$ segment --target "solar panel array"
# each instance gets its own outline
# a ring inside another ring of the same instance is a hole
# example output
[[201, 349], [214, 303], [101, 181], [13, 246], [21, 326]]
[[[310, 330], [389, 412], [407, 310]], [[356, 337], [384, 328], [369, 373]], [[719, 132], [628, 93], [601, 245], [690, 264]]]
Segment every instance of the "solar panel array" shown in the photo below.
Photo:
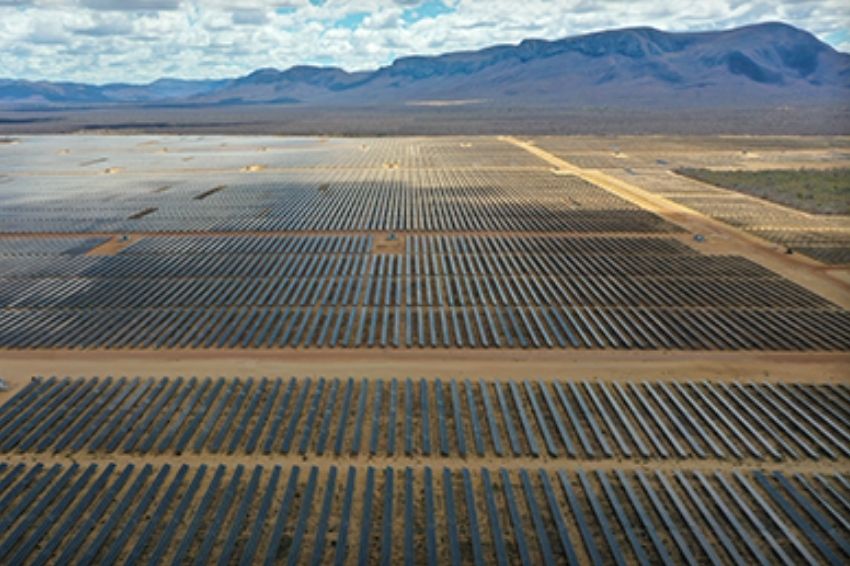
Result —
[[[439, 231], [510, 230], [519, 231], [600, 231], [669, 232], [677, 229], [642, 209], [578, 178], [553, 175], [527, 153], [494, 140], [477, 140], [473, 143], [405, 140], [364, 140], [369, 145], [343, 141], [341, 146], [319, 146], [308, 152], [280, 147], [258, 172], [239, 171], [252, 165], [252, 155], [236, 151], [220, 151], [209, 156], [178, 143], [179, 149], [207, 163], [192, 162], [192, 168], [175, 167], [171, 153], [121, 153], [117, 148], [102, 149], [123, 165], [114, 176], [69, 170], [49, 171], [50, 164], [39, 164], [26, 152], [19, 157], [33, 168], [11, 177], [0, 190], [0, 232], [12, 233], [260, 231], [307, 230], [410, 230]], [[145, 158], [149, 166], [133, 170], [132, 161]], [[274, 157], [286, 160], [276, 164]]]
[[803, 349], [844, 350], [850, 345], [850, 315], [819, 296], [736, 256], [703, 256], [675, 239], [613, 236], [404, 236], [390, 252], [379, 251], [388, 242], [369, 235], [148, 237], [111, 256], [86, 255], [100, 240], [88, 238], [15, 238], [9, 252], [0, 254], [0, 345], [13, 348], [46, 347], [86, 348], [381, 347], [407, 348], [466, 347], [677, 349]]
[[[848, 457], [850, 391], [844, 384], [526, 381], [297, 379], [37, 379], [26, 385], [0, 407], [0, 532], [0, 561], [11, 564], [178, 563], [390, 563], [594, 563], [843, 563], [850, 555], [850, 481], [841, 473], [771, 471], [770, 462], [828, 458], [841, 470]], [[742, 465], [728, 470], [704, 471], [687, 463], [709, 458], [718, 463], [733, 457]], [[199, 453], [195, 463], [173, 461], [182, 451]], [[45, 451], [54, 453], [54, 461], [37, 462]], [[112, 462], [112, 452], [127, 453], [121, 463]], [[597, 464], [606, 459], [618, 463], [615, 470]], [[669, 459], [679, 460], [675, 467], [656, 465]], [[250, 465], [237, 459], [250, 454]], [[337, 463], [344, 455], [352, 465]]]
[[356, 467], [335, 466], [118, 464], [28, 465], [0, 464], [0, 497], [3, 503], [0, 559], [10, 564], [181, 563], [188, 559], [197, 564], [310, 563], [414, 563], [581, 564], [783, 563], [842, 564], [850, 555], [848, 539], [848, 479], [842, 474], [787, 474], [757, 471], [715, 472], [617, 471], [516, 468], [508, 469]]
[[[0, 397], [0, 564], [227, 563], [676, 564], [841, 564], [850, 560], [850, 389], [842, 383], [683, 379], [658, 381], [534, 379], [121, 376], [84, 378], [38, 377]], [[554, 174], [529, 153], [492, 138], [351, 139], [82, 136], [63, 150], [64, 138], [34, 137], [0, 152], [0, 348], [533, 348], [687, 350], [850, 350], [850, 312], [738, 255], [704, 255], [679, 228], [579, 178]]]
[[[554, 174], [528, 152], [492, 138], [418, 138], [343, 140], [267, 138], [114, 138], [106, 148], [103, 139], [82, 137], [71, 150], [56, 150], [63, 138], [34, 138], [6, 148], [0, 158], [10, 173], [0, 192], [0, 348], [535, 348], [719, 350], [847, 350], [850, 344], [850, 314], [811, 292], [741, 258], [703, 255], [684, 243], [680, 228], [578, 177]], [[127, 242], [106, 239], [132, 233]]]
[[841, 459], [850, 457], [850, 391], [843, 385], [817, 385], [694, 381], [623, 383], [560, 381], [514, 381], [395, 379], [231, 379], [221, 378], [127, 379], [36, 379], [5, 405], [0, 413], [0, 453], [63, 453], [70, 452], [144, 454], [296, 454], [300, 456], [393, 456], [604, 459], [620, 458], [768, 460]]

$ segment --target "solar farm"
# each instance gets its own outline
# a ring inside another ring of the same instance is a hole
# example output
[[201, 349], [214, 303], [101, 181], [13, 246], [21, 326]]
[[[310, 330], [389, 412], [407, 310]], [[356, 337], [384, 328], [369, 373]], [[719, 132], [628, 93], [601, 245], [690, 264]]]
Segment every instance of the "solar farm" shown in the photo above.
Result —
[[850, 561], [850, 277], [846, 217], [812, 215], [675, 176], [676, 167], [839, 165], [850, 159], [845, 139], [642, 139], [477, 137], [331, 138], [76, 135], [19, 137], [0, 145], [0, 564], [704, 564], [844, 564]]

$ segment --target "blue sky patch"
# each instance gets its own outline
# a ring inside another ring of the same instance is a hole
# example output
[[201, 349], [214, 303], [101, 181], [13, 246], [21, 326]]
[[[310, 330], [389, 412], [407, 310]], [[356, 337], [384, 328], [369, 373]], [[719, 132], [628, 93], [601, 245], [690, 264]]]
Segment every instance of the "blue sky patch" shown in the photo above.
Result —
[[405, 9], [402, 15], [402, 20], [409, 24], [425, 19], [434, 18], [439, 15], [453, 12], [455, 10], [447, 6], [440, 0], [427, 0], [419, 5], [411, 8]]
[[824, 39], [833, 45], [837, 45], [844, 44], [850, 41], [850, 31], [846, 29], [824, 35]]
[[352, 12], [335, 21], [334, 27], [342, 27], [353, 30], [359, 27], [360, 25], [369, 14], [368, 12]]

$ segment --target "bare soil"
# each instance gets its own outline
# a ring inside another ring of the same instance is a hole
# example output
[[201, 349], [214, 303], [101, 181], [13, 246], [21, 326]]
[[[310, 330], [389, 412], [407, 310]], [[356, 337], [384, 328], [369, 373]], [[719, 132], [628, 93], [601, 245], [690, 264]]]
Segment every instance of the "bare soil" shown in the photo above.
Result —
[[589, 460], [585, 459], [537, 457], [531, 461], [526, 458], [503, 458], [492, 454], [483, 456], [469, 455], [465, 458], [443, 457], [438, 454], [407, 456], [403, 455], [387, 456], [379, 453], [370, 456], [366, 450], [355, 456], [347, 453], [302, 456], [296, 453], [248, 454], [238, 451], [232, 454], [222, 453], [195, 453], [187, 451], [179, 455], [168, 453], [159, 454], [153, 452], [142, 454], [117, 452], [109, 454], [83, 452], [69, 453], [8, 453], [3, 455], [4, 461], [11, 465], [22, 463], [33, 465], [39, 463], [46, 465], [61, 464], [66, 466], [75, 462], [82, 465], [93, 464], [105, 465], [111, 463], [119, 464], [186, 465], [193, 466], [222, 464], [232, 468], [238, 465], [271, 467], [275, 465], [294, 466], [311, 465], [325, 472], [331, 467], [350, 466], [364, 469], [371, 466], [377, 468], [392, 467], [399, 469], [409, 467], [420, 472], [426, 467], [457, 470], [486, 468], [492, 470], [500, 469], [515, 470], [534, 468], [550, 471], [585, 469], [612, 471], [620, 470], [652, 472], [656, 471], [673, 472], [681, 470], [699, 471], [708, 474], [716, 472], [780, 471], [786, 475], [796, 473], [815, 474], [850, 473], [850, 460], [804, 459], [782, 461], [747, 459], [690, 458], [686, 460], [625, 458]]
[[382, 254], [403, 254], [405, 247], [405, 237], [401, 235], [393, 233], [382, 233], [375, 235], [373, 242], [373, 253]]
[[143, 236], [135, 235], [133, 236], [125, 235], [114, 236], [109, 240], [93, 248], [85, 254], [89, 256], [114, 256], [122, 250], [134, 244], [143, 238]]
[[354, 350], [292, 349], [273, 351], [243, 350], [187, 350], [178, 352], [94, 350], [0, 351], [1, 376], [11, 385], [10, 392], [0, 393], [0, 400], [11, 395], [34, 375], [103, 376], [222, 376], [233, 377], [262, 376], [305, 376], [386, 378], [395, 377], [438, 378], [485, 377], [498, 380], [532, 378], [547, 381], [558, 379], [597, 379], [609, 381], [624, 381], [638, 379], [662, 379], [763, 380], [805, 383], [850, 383], [850, 353], [751, 352], [680, 352], [529, 350], [386, 350], [362, 348]]

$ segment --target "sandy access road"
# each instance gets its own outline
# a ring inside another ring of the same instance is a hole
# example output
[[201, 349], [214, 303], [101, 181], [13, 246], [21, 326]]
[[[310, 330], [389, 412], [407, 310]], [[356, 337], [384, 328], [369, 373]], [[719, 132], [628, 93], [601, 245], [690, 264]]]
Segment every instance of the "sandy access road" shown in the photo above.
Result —
[[555, 167], [555, 171], [577, 176], [641, 207], [693, 233], [705, 235], [709, 243], [702, 251], [717, 254], [736, 254], [751, 260], [820, 295], [845, 309], [850, 309], [850, 282], [834, 269], [828, 269], [822, 264], [799, 254], [787, 255], [778, 250], [776, 245], [756, 237], [732, 226], [619, 179], [599, 170], [580, 168], [530, 143], [511, 136], [502, 136], [502, 140], [523, 149], [540, 158]]
[[659, 379], [765, 380], [807, 383], [846, 382], [850, 379], [850, 354], [827, 352], [718, 352], [519, 350], [391, 350], [369, 349], [348, 350], [292, 349], [267, 351], [266, 350], [184, 350], [174, 351], [138, 350], [93, 350], [7, 351], [0, 353], [3, 377], [12, 385], [9, 392], [0, 394], [0, 399], [13, 393], [34, 375], [103, 376], [221, 376], [236, 377], [259, 376], [306, 376], [388, 378], [392, 377], [520, 379], [531, 378], [546, 381], [558, 379], [648, 380]]

